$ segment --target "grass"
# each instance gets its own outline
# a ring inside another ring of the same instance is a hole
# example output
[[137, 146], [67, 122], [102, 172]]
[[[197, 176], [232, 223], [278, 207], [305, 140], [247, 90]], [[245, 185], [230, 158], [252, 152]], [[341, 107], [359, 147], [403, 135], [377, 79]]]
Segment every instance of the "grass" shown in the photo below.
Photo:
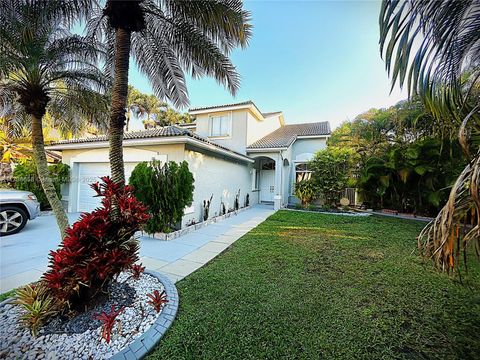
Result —
[[318, 358], [341, 359], [376, 359], [385, 358], [426, 359], [479, 359], [480, 350], [480, 266], [472, 258], [467, 285], [433, 270], [429, 262], [423, 262], [416, 253], [416, 236], [424, 224], [420, 222], [382, 217], [358, 218], [280, 211], [239, 240], [228, 250], [206, 266], [177, 284], [180, 295], [180, 310], [172, 327], [148, 359], [309, 359]]
[[11, 297], [15, 295], [15, 290], [10, 290], [10, 291], [0, 294], [0, 302], [6, 300], [6, 299]]

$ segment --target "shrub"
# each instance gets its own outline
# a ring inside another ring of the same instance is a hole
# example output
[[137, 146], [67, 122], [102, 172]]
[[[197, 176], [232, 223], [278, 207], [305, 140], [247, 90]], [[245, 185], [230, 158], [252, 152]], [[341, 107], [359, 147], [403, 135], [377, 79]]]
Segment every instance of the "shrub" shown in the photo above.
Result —
[[351, 177], [352, 167], [351, 163], [352, 159], [352, 152], [349, 150], [334, 148], [329, 148], [317, 152], [314, 158], [309, 164], [309, 168], [313, 171], [311, 180], [313, 183], [317, 191], [323, 196], [325, 203], [331, 206], [336, 206], [340, 199], [345, 189], [348, 185]]
[[[134, 197], [132, 188], [128, 186], [122, 187], [115, 183], [108, 177], [102, 177], [102, 184], [96, 183], [91, 185], [97, 195], [103, 197], [102, 206], [90, 213], [83, 213], [78, 221], [71, 227], [66, 230], [66, 236], [63, 240], [59, 249], [50, 253], [50, 260], [49, 269], [43, 276], [49, 288], [56, 298], [66, 301], [73, 306], [84, 304], [105, 288], [112, 279], [121, 272], [129, 268], [138, 258], [139, 245], [137, 240], [133, 238], [134, 233], [148, 220], [149, 216], [146, 212], [146, 207]], [[112, 217], [112, 210], [115, 206], [119, 216]]]
[[148, 211], [151, 216], [144, 229], [147, 233], [164, 232], [170, 232], [182, 219], [185, 207], [190, 206], [193, 200], [194, 182], [193, 174], [189, 170], [186, 160], [179, 164], [172, 162], [167, 163], [162, 166], [159, 161], [153, 161], [150, 163], [142, 162], [137, 165], [130, 176], [130, 185], [134, 187], [135, 196], [148, 207]]
[[[34, 160], [27, 160], [17, 164], [13, 172], [13, 175], [15, 183], [15, 188], [19, 190], [29, 191], [34, 193], [40, 203], [42, 209], [50, 208], [50, 206], [43, 189], [38, 176], [36, 166]], [[61, 199], [61, 185], [69, 182], [70, 170], [69, 166], [65, 164], [59, 163], [60, 164], [50, 165], [49, 168], [50, 176], [52, 179], [57, 194]]]
[[300, 199], [302, 206], [306, 207], [307, 206], [314, 200], [316, 199], [318, 195], [316, 187], [313, 181], [311, 180], [305, 180], [300, 182], [295, 185], [295, 196]]
[[59, 312], [61, 302], [55, 301], [49, 293], [49, 290], [45, 283], [41, 282], [37, 282], [39, 283], [27, 285], [16, 290], [16, 295], [14, 303], [23, 307], [24, 313], [21, 318], [22, 322], [30, 329], [32, 335], [36, 337], [40, 326], [48, 319]]

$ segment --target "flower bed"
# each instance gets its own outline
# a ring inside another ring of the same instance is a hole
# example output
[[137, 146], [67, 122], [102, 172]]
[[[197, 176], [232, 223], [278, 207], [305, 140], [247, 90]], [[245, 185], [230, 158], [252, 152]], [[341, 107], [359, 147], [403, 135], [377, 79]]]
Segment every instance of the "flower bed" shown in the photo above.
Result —
[[169, 233], [163, 233], [147, 234], [141, 233], [141, 235], [146, 235], [156, 239], [167, 241], [172, 240], [186, 234], [204, 227], [210, 225], [208, 224], [216, 223], [235, 215], [246, 210], [250, 209], [252, 205], [227, 213], [223, 215], [213, 217], [205, 221], [191, 225], [179, 230]]
[[[116, 359], [141, 359], [158, 342], [173, 321], [178, 307], [178, 296], [175, 286], [165, 276], [152, 272], [142, 273], [138, 279], [134, 279], [129, 272], [124, 272], [108, 287], [109, 295], [101, 298], [88, 310], [72, 318], [56, 316], [40, 329], [36, 338], [21, 324], [21, 316], [24, 311], [21, 306], [11, 304], [11, 299], [5, 301], [0, 304], [0, 320], [2, 324], [0, 331], [0, 358], [13, 359], [19, 358], [34, 359], [70, 359], [74, 358], [83, 359], [106, 359], [112, 357]], [[112, 306], [117, 309], [124, 308], [115, 319], [111, 333], [111, 339], [108, 344], [102, 336], [102, 322], [98, 315], [104, 312], [109, 315]], [[158, 314], [152, 304], [147, 303], [150, 298], [146, 295], [156, 291], [165, 291], [167, 303], [161, 304]]]

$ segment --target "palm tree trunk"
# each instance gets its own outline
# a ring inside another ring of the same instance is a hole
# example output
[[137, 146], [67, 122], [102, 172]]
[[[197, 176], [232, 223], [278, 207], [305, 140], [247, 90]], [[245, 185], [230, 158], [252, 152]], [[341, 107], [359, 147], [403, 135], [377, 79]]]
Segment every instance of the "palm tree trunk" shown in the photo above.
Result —
[[47, 199], [54, 213], [60, 232], [62, 240], [65, 236], [65, 230], [68, 228], [69, 224], [64, 208], [57, 194], [49, 173], [47, 160], [44, 147], [44, 142], [41, 117], [31, 115], [32, 125], [32, 139], [33, 157], [35, 161], [39, 178]]
[[128, 89], [128, 81], [129, 59], [131, 44], [131, 32], [121, 28], [117, 28], [115, 34], [115, 52], [114, 75], [114, 81], [112, 99], [111, 114], [109, 124], [109, 155], [112, 179], [115, 183], [123, 185], [125, 182], [125, 178], [123, 156], [123, 147], [122, 147], [126, 115], [125, 117]]

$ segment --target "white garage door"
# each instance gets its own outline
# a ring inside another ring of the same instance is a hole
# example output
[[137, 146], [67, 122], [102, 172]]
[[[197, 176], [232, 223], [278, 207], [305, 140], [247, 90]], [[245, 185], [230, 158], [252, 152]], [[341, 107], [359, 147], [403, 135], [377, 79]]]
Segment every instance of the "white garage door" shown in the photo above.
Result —
[[[89, 212], [100, 206], [102, 197], [94, 197], [96, 194], [90, 186], [93, 183], [99, 181], [99, 177], [110, 175], [110, 167], [109, 163], [79, 163], [79, 180], [77, 210], [79, 212]], [[126, 182], [128, 183], [130, 175], [137, 163], [130, 162], [125, 164], [125, 170]]]

